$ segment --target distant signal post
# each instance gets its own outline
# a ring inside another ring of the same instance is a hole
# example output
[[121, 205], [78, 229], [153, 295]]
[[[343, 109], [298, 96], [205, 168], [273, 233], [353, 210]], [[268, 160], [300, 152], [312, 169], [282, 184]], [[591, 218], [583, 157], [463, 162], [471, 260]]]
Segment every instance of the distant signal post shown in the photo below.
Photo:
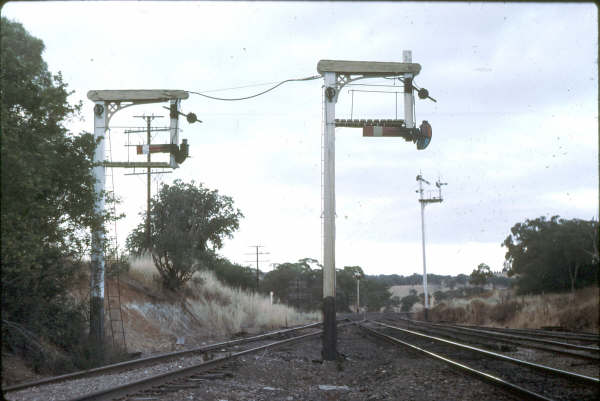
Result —
[[432, 196], [428, 197], [424, 197], [423, 182], [429, 185], [431, 183], [422, 177], [421, 173], [415, 178], [419, 183], [419, 190], [417, 191], [420, 195], [419, 201], [421, 206], [422, 250], [423, 272], [424, 303], [424, 310], [425, 320], [428, 320], [429, 301], [426, 264], [425, 237], [425, 221], [424, 210], [426, 205], [432, 203], [440, 203], [443, 201], [441, 187], [448, 184], [447, 183], [443, 183], [438, 180], [435, 184], [438, 189], [438, 197]]
[[[398, 136], [417, 143], [417, 149], [423, 149], [428, 145], [431, 138], [431, 126], [425, 122], [417, 130], [413, 117], [413, 92], [412, 79], [421, 71], [421, 65], [411, 62], [411, 51], [403, 51], [403, 62], [383, 62], [324, 60], [318, 61], [317, 70], [324, 78], [324, 109], [325, 123], [323, 143], [323, 202], [322, 206], [323, 226], [323, 318], [324, 330], [322, 348], [323, 359], [330, 361], [337, 359], [337, 346], [335, 296], [335, 135], [335, 127], [350, 127], [363, 128], [363, 136]], [[368, 78], [380, 78], [383, 77], [402, 77], [404, 84], [404, 120], [369, 120], [335, 120], [335, 107], [340, 91], [344, 85], [356, 80]]]

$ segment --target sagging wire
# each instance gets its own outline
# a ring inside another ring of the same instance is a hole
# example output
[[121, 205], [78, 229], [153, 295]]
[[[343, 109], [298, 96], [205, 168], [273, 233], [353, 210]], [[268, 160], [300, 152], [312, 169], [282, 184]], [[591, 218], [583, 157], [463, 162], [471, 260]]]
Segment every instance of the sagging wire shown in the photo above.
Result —
[[245, 100], [257, 97], [267, 93], [288, 82], [308, 81], [322, 78], [322, 74], [303, 78], [289, 79], [282, 81], [278, 83], [272, 87], [266, 90], [256, 94], [244, 97], [238, 98], [221, 98], [208, 95], [204, 93], [197, 92], [193, 91], [186, 91], [189, 93], [194, 94], [214, 100], [225, 101], [236, 101]]

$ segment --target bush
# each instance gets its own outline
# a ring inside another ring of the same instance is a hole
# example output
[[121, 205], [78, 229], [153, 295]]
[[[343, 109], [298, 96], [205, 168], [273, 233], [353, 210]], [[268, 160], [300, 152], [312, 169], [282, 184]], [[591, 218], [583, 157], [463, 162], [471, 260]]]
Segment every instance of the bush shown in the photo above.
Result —
[[400, 301], [401, 307], [401, 311], [403, 312], [407, 312], [411, 310], [415, 303], [420, 302], [420, 297], [414, 294], [412, 294], [402, 298]]
[[559, 313], [558, 320], [560, 326], [573, 331], [581, 331], [593, 327], [598, 327], [599, 321], [599, 308], [598, 304], [591, 304], [581, 307], [571, 307], [566, 309]]
[[515, 301], [508, 301], [508, 302], [497, 304], [491, 307], [489, 313], [490, 320], [503, 324], [513, 319], [516, 315], [521, 309], [521, 305]]
[[440, 322], [440, 321], [449, 322], [461, 323], [466, 321], [467, 311], [462, 307], [449, 307], [444, 303], [440, 303], [429, 310], [429, 314], [428, 316], [431, 321]]
[[484, 323], [489, 315], [490, 306], [484, 302], [478, 299], [474, 299], [467, 307], [470, 313], [469, 320], [474, 323], [479, 325]]

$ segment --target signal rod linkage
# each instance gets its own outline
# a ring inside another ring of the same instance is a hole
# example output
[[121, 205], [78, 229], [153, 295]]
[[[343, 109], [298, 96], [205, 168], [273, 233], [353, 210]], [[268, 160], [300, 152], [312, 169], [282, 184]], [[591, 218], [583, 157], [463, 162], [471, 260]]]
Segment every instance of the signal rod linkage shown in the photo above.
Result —
[[163, 108], [164, 108], [170, 111], [171, 118], [175, 118], [177, 115], [181, 115], [186, 117], [186, 119], [190, 124], [193, 123], [197, 122], [202, 123], [202, 120], [198, 120], [196, 114], [192, 112], [185, 114], [177, 110], [176, 108], [163, 106]]

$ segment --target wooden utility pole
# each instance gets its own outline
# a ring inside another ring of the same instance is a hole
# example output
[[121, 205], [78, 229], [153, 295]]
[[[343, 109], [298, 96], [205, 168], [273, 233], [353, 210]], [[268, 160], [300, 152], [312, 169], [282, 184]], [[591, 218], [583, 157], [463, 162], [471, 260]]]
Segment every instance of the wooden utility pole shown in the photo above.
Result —
[[[259, 248], [260, 248], [264, 247], [260, 245], [254, 245], [249, 247], [254, 248], [256, 248], [256, 252], [251, 254], [245, 254], [248, 255], [256, 255], [256, 291], [258, 294], [259, 288], [259, 273], [260, 275], [259, 264], [259, 255], [267, 255], [271, 253], [267, 252], [259, 252]], [[268, 261], [262, 260], [261, 262], [266, 262]], [[254, 262], [252, 261], [245, 261], [248, 262]]]
[[153, 115], [149, 116], [143, 115], [141, 116], [134, 116], [136, 117], [145, 119], [147, 124], [146, 130], [147, 136], [147, 164], [148, 162], [147, 171], [147, 200], [146, 223], [146, 242], [149, 250], [152, 248], [151, 235], [151, 218], [150, 214], [151, 206], [151, 143], [151, 121], [157, 118], [162, 118], [162, 116], [155, 116]]

